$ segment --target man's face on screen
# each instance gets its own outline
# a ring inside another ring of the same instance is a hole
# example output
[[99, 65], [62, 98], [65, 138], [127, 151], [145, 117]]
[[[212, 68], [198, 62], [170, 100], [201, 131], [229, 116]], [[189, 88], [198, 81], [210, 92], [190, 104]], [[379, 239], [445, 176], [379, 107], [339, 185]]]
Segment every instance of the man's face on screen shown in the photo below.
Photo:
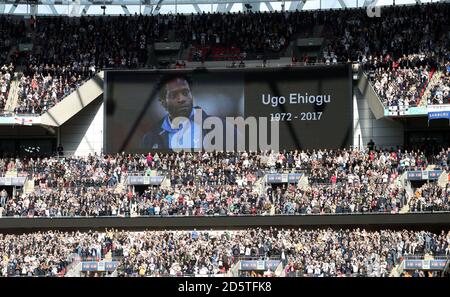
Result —
[[169, 113], [171, 119], [182, 116], [183, 117], [189, 117], [193, 106], [193, 99], [188, 82], [185, 79], [179, 78], [169, 81], [166, 85], [166, 96], [164, 102], [165, 107]]

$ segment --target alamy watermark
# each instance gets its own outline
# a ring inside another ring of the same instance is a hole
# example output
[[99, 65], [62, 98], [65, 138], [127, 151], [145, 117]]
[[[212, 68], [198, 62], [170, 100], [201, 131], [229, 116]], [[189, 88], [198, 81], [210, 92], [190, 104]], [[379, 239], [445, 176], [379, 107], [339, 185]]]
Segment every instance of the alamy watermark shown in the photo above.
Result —
[[209, 116], [204, 119], [201, 113], [195, 113], [193, 121], [185, 117], [177, 117], [172, 120], [172, 127], [176, 128], [177, 132], [173, 133], [169, 139], [170, 147], [173, 151], [248, 151], [266, 150], [279, 151], [279, 121], [272, 121], [267, 117], [228, 117], [224, 118], [213, 116]]

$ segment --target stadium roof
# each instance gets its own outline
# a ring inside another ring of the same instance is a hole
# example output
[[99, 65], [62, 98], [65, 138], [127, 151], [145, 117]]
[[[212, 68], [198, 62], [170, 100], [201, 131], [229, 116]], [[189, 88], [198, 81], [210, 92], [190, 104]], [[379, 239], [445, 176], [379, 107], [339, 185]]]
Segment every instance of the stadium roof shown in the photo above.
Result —
[[430, 3], [433, 2], [448, 2], [448, 0], [331, 0], [308, 0], [296, 1], [236, 0], [0, 0], [0, 14], [31, 15], [67, 15], [71, 16], [90, 15], [99, 15], [103, 14], [112, 15], [128, 15], [138, 13], [147, 14], [155, 14], [217, 12], [221, 12], [266, 11], [283, 11], [329, 9], [350, 8], [372, 6], [382, 6], [400, 4]]

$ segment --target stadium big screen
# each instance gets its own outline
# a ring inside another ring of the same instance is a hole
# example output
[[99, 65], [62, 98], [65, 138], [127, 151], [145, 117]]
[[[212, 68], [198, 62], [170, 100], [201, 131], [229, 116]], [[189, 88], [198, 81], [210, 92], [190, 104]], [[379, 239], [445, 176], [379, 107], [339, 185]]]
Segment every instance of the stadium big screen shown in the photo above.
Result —
[[[353, 109], [350, 65], [334, 65], [291, 68], [188, 70], [143, 71], [105, 71], [105, 120], [104, 147], [106, 152], [111, 153], [123, 151], [141, 153], [151, 150], [172, 150], [179, 149], [188, 150], [207, 149], [207, 142], [227, 150], [231, 139], [235, 143], [245, 139], [245, 149], [252, 149], [251, 141], [257, 139], [257, 149], [264, 149], [263, 144], [278, 143], [279, 149], [343, 148], [349, 146], [352, 138]], [[257, 132], [250, 129], [256, 125]]]

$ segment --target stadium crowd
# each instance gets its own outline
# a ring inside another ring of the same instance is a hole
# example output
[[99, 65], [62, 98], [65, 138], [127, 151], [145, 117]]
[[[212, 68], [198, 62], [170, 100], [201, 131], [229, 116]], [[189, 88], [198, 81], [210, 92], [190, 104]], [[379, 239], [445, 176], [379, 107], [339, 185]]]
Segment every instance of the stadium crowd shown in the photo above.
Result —
[[[0, 186], [0, 216], [13, 217], [160, 216], [269, 215], [328, 214], [380, 212], [397, 213], [407, 205], [410, 212], [435, 211], [450, 211], [450, 183], [443, 188], [436, 183], [427, 183], [419, 187], [410, 198], [396, 179], [407, 170], [421, 170], [432, 164], [448, 171], [450, 152], [449, 148], [428, 154], [423, 150], [321, 150], [272, 152], [204, 153], [165, 153], [98, 155], [76, 157], [0, 158], [0, 174], [16, 172], [34, 179], [34, 189], [29, 193], [16, 192], [13, 196]], [[325, 37], [324, 63], [359, 61], [367, 72], [376, 92], [387, 106], [418, 106], [435, 70], [449, 64], [449, 38], [448, 33], [450, 4], [437, 4], [382, 8], [383, 18], [368, 18], [365, 9], [260, 13], [176, 15], [65, 18], [61, 17], [31, 18], [29, 24], [9, 16], [0, 16], [0, 92], [0, 113], [5, 107], [15, 64], [25, 69], [19, 83], [17, 114], [40, 114], [48, 110], [101, 69], [150, 67], [153, 42], [181, 41], [185, 49], [192, 47], [199, 53], [205, 48], [235, 49], [242, 59], [283, 53], [292, 39], [302, 37]], [[0, 276], [65, 276], [74, 259], [119, 260], [118, 276], [169, 276], [226, 274], [240, 258], [264, 259], [271, 258], [281, 259], [286, 276], [350, 276], [387, 277], [405, 256], [416, 255], [450, 256], [450, 231], [444, 229], [439, 235], [428, 231], [388, 230], [277, 229], [273, 228], [225, 231], [147, 231], [137, 232], [113, 230], [81, 232], [42, 231], [20, 235], [0, 233]], [[302, 172], [308, 179], [307, 185], [257, 183], [258, 179], [268, 173]], [[170, 184], [136, 190], [122, 183], [132, 174], [166, 176]], [[449, 71], [444, 71], [426, 99], [428, 105], [449, 103]], [[28, 31], [36, 42], [27, 54], [11, 53], [13, 46], [20, 43]]]
[[435, 84], [431, 89], [430, 95], [428, 99], [428, 105], [449, 104], [450, 104], [450, 66], [446, 66], [448, 67], [445, 72], [442, 72], [439, 77], [437, 82]]
[[391, 271], [405, 256], [429, 254], [435, 256], [450, 255], [450, 232], [446, 231], [436, 234], [425, 231], [390, 230], [368, 231], [361, 229], [344, 230], [320, 229], [307, 230], [299, 229], [278, 229], [272, 227], [268, 229], [257, 228], [229, 231], [153, 231], [134, 232], [113, 230], [81, 232], [44, 231], [20, 235], [0, 234], [0, 253], [2, 257], [0, 264], [0, 276], [64, 276], [72, 259], [117, 260], [119, 264], [117, 271], [119, 276], [159, 276], [212, 275], [223, 274], [229, 271], [230, 267], [242, 258], [264, 259], [271, 258], [281, 259], [286, 275], [346, 277], [364, 276], [371, 277], [387, 277]]
[[[333, 52], [339, 57], [346, 56], [348, 61], [359, 61], [368, 73], [377, 94], [386, 106], [398, 106], [413, 107], [421, 104], [422, 96], [433, 73], [450, 61], [449, 44], [449, 38], [444, 29], [448, 24], [447, 20], [442, 22], [441, 17], [449, 12], [449, 6], [428, 6], [418, 5], [410, 7], [390, 7], [381, 11], [383, 18], [368, 18], [364, 11], [360, 11], [343, 20], [337, 20], [331, 19], [330, 24], [336, 21], [346, 25], [338, 26], [331, 26], [332, 30], [330, 36], [334, 36], [329, 52]], [[425, 98], [424, 102], [426, 103], [429, 98]]]
[[404, 190], [392, 185], [385, 184], [376, 186], [368, 185], [359, 185], [327, 186], [311, 187], [305, 190], [297, 189], [293, 186], [288, 186], [289, 190], [275, 189], [269, 188], [267, 195], [258, 193], [250, 188], [233, 185], [213, 187], [183, 186], [167, 189], [153, 187], [145, 191], [141, 195], [130, 192], [118, 192], [104, 187], [96, 188], [90, 187], [66, 188], [39, 190], [27, 195], [19, 195], [4, 199], [3, 208], [3, 216], [49, 217], [60, 216], [165, 216], [180, 215], [187, 216], [224, 215], [228, 216], [241, 215], [247, 215], [304, 214], [385, 212], [396, 213], [403, 207], [406, 202]]
[[[192, 216], [215, 215], [253, 215], [387, 212], [398, 213], [407, 203], [406, 191], [395, 179], [406, 170], [424, 169], [429, 163], [424, 151], [387, 151], [316, 150], [312, 151], [297, 151], [249, 153], [184, 153], [94, 155], [83, 157], [28, 159], [0, 159], [0, 172], [13, 171], [33, 177], [36, 189], [29, 194], [19, 193], [2, 199], [0, 213], [4, 216], [104, 216], [183, 215]], [[307, 185], [279, 184], [256, 184], [257, 179], [269, 172], [303, 172], [308, 179]], [[124, 182], [128, 176], [133, 174], [143, 175], [166, 174], [171, 184], [138, 189], [127, 188]], [[433, 156], [433, 161], [443, 169], [448, 168], [448, 151], [443, 150]], [[448, 191], [438, 197], [434, 193], [426, 198], [438, 204], [437, 199], [448, 200]], [[422, 206], [418, 211], [427, 210]]]
[[[369, 18], [365, 9], [353, 9], [317, 11], [305, 11], [226, 13], [176, 14], [143, 16], [145, 15], [67, 18], [61, 17], [41, 17], [29, 19], [29, 24], [10, 16], [0, 16], [0, 26], [5, 42], [1, 49], [3, 60], [7, 61], [9, 51], [26, 32], [31, 32], [35, 39], [31, 52], [15, 54], [10, 58], [15, 61], [18, 56], [23, 56], [22, 62], [25, 74], [21, 82], [20, 103], [14, 112], [21, 113], [38, 113], [46, 111], [97, 71], [107, 68], [140, 68], [152, 66], [151, 47], [156, 42], [180, 41], [186, 49], [192, 46], [193, 52], [204, 52], [204, 48], [221, 48], [221, 52], [233, 52], [239, 59], [252, 58], [265, 59], [273, 53], [283, 54], [292, 38], [307, 37], [323, 37], [325, 50], [317, 62], [332, 60], [336, 62], [360, 62], [367, 69], [376, 68], [374, 79], [377, 91], [388, 105], [417, 105], [430, 77], [436, 68], [449, 62], [449, 41], [445, 31], [448, 21], [445, 17], [450, 11], [450, 6], [445, 2], [411, 6], [395, 6], [382, 8], [383, 18]], [[212, 59], [220, 59], [221, 55], [213, 55]], [[130, 32], [129, 27], [137, 28]], [[311, 61], [306, 57], [305, 62]]]
[[76, 67], [58, 67], [46, 65], [46, 66], [41, 65], [29, 68], [20, 79], [18, 97], [19, 95], [19, 101], [15, 109], [15, 113], [26, 114], [40, 114], [47, 111], [66, 96], [73, 92], [82, 84], [84, 79], [93, 75], [94, 70], [87, 74], [84, 72], [78, 72]]
[[0, 113], [5, 109], [9, 94], [10, 87], [12, 76], [13, 78], [13, 71], [14, 67], [11, 63], [9, 66], [5, 64], [0, 69]]
[[429, 79], [429, 73], [427, 69], [418, 68], [414, 69], [409, 68], [401, 69], [394, 68], [385, 70], [380, 68], [374, 73], [374, 88], [386, 106], [397, 106], [414, 107], [418, 105], [420, 101], [421, 95]]
[[23, 18], [16, 18], [2, 14], [0, 17], [0, 40], [3, 40], [0, 44], [0, 65], [2, 65], [2, 71], [4, 75], [4, 66], [13, 66], [9, 70], [11, 75], [15, 67], [12, 65], [16, 65], [16, 54], [13, 50], [13, 46], [25, 35], [25, 22]]
[[447, 183], [445, 187], [440, 187], [437, 182], [426, 183], [417, 189], [414, 194], [411, 198], [409, 202], [409, 207], [411, 212], [430, 211], [450, 211], [450, 183]]
[[[329, 150], [325, 149], [313, 150], [303, 150], [272, 152], [207, 152], [193, 153], [189, 152], [169, 153], [156, 152], [145, 154], [91, 154], [87, 156], [46, 157], [0, 158], [0, 172], [14, 171], [20, 173], [32, 174], [33, 178], [51, 181], [57, 174], [73, 182], [71, 186], [78, 182], [84, 182], [103, 172], [110, 176], [116, 174], [116, 179], [120, 179], [120, 174], [127, 172], [131, 173], [136, 172], [149, 175], [154, 170], [169, 175], [172, 183], [188, 185], [194, 182], [204, 185], [208, 184], [213, 185], [228, 183], [235, 183], [238, 178], [245, 179], [250, 174], [249, 179], [254, 181], [254, 175], [260, 177], [263, 171], [283, 172], [308, 171], [310, 181], [314, 183], [341, 182], [347, 179], [350, 172], [359, 175], [355, 178], [361, 179], [361, 174], [368, 170], [375, 170], [381, 173], [383, 179], [395, 178], [392, 174], [400, 174], [407, 170], [419, 170], [425, 168], [430, 164], [435, 164], [444, 168], [448, 166], [449, 148], [440, 148], [432, 150], [416, 149], [411, 150], [399, 149], [386, 150], [376, 149], [369, 150], [347, 149]], [[70, 178], [71, 174], [77, 174], [76, 178]]]

